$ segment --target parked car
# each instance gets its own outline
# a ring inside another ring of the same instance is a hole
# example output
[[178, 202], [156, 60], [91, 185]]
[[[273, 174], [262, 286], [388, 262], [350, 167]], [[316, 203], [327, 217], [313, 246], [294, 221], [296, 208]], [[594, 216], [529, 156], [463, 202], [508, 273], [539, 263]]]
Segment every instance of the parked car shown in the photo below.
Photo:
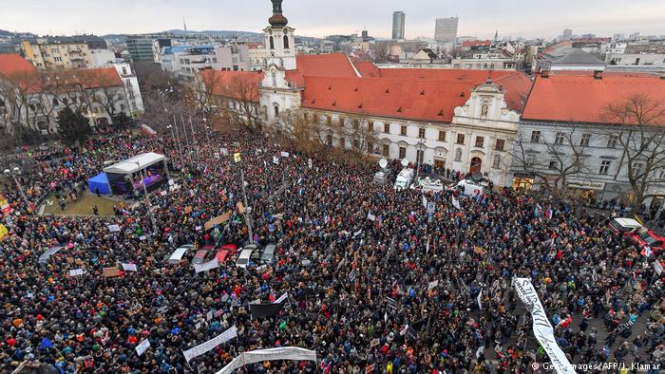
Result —
[[250, 244], [243, 248], [236, 262], [236, 266], [245, 269], [251, 264], [249, 263], [255, 263], [259, 260], [260, 256], [259, 250], [257, 244]]
[[206, 258], [209, 251], [205, 249], [201, 249], [197, 251], [192, 260], [192, 264], [201, 264], [205, 262], [206, 262]]
[[610, 222], [608, 226], [611, 231], [616, 234], [627, 234], [637, 229], [641, 229], [643, 226], [639, 222], [634, 219], [628, 218], [615, 218]]
[[382, 169], [374, 174], [373, 181], [373, 183], [378, 184], [387, 184], [391, 183], [394, 178], [394, 174], [392, 170], [385, 168], [387, 169]]
[[665, 238], [654, 233], [653, 231], [648, 230], [644, 229], [633, 231], [629, 236], [632, 241], [639, 245], [642, 248], [649, 246], [653, 252], [661, 251], [665, 242]]
[[182, 259], [187, 251], [195, 247], [194, 246], [193, 244], [188, 244], [180, 247], [175, 250], [170, 256], [168, 260], [169, 263], [174, 264], [178, 264]]
[[265, 263], [269, 263], [270, 262], [274, 259], [276, 250], [276, 244], [271, 243], [267, 245], [260, 257], [261, 261]]
[[423, 178], [419, 178], [417, 182], [412, 185], [412, 189], [422, 189], [423, 192], [432, 192], [437, 193], [443, 191], [444, 189], [443, 183], [438, 179], [431, 179], [428, 177]]
[[414, 169], [406, 168], [401, 171], [397, 177], [395, 182], [394, 189], [399, 191], [400, 190], [407, 189], [411, 184], [414, 178], [415, 173]]
[[228, 244], [223, 246], [218, 250], [217, 249], [216, 256], [217, 258], [219, 263], [224, 263], [230, 259], [236, 252], [238, 247], [232, 244]]

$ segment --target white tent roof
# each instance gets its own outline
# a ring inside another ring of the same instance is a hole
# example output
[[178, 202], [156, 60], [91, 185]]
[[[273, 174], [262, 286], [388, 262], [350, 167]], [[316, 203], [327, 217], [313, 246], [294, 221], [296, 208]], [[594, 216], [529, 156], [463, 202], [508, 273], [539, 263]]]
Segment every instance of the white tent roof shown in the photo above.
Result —
[[130, 174], [135, 173], [147, 167], [157, 163], [165, 160], [165, 156], [150, 152], [138, 155], [131, 158], [102, 169], [105, 173], [118, 174]]

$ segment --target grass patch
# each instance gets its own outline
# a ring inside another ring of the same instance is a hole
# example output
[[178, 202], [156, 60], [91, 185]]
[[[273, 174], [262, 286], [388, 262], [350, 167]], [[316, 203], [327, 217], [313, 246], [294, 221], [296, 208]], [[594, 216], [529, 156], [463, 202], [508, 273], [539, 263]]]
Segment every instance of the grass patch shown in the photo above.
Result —
[[99, 209], [99, 216], [114, 216], [113, 206], [120, 206], [121, 201], [111, 199], [104, 197], [98, 197], [93, 194], [88, 194], [79, 197], [76, 202], [72, 202], [70, 199], [66, 199], [67, 203], [64, 212], [58, 204], [58, 200], [53, 194], [46, 198], [45, 202], [46, 206], [44, 210], [44, 214], [49, 214], [61, 216], [94, 216], [93, 210], [93, 206], [97, 205]]

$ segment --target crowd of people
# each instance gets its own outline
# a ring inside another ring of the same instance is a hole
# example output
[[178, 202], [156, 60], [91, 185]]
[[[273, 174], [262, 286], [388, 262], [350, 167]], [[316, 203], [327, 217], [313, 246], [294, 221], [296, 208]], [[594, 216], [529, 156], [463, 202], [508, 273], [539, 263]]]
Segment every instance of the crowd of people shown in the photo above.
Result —
[[[1, 244], [0, 369], [9, 373], [23, 362], [38, 362], [66, 373], [215, 373], [243, 352], [264, 348], [295, 346], [317, 351], [317, 361], [264, 361], [241, 369], [253, 373], [525, 373], [539, 371], [549, 359], [533, 334], [530, 314], [511, 286], [513, 277], [530, 278], [555, 328], [557, 342], [571, 362], [590, 365], [617, 362], [627, 365], [609, 371], [636, 372], [635, 362], [655, 368], [665, 360], [665, 307], [663, 284], [654, 264], [663, 254], [647, 252], [607, 229], [609, 218], [552, 200], [537, 201], [507, 188], [488, 192], [484, 195], [459, 199], [459, 209], [448, 191], [426, 195], [414, 190], [396, 191], [390, 186], [371, 183], [375, 166], [352, 166], [295, 153], [259, 134], [213, 135], [209, 142], [200, 140], [198, 155], [184, 153], [184, 160], [170, 139], [127, 132], [93, 139], [77, 148], [46, 148], [22, 152], [21, 156], [35, 161], [35, 169], [17, 178], [26, 194], [26, 203], [12, 180], [5, 181], [4, 195], [15, 210], [4, 219], [10, 231]], [[166, 154], [172, 161], [174, 183], [150, 194], [150, 204], [130, 201], [113, 216], [36, 215], [36, 204], [47, 195], [66, 200], [86, 192], [86, 180], [100, 171], [108, 160], [120, 160], [148, 151]], [[255, 263], [245, 269], [236, 267], [233, 257], [216, 269], [196, 275], [191, 263], [194, 249], [177, 264], [167, 260], [177, 247], [234, 244], [240, 249], [253, 241], [261, 247], [273, 242], [277, 249], [275, 258], [267, 264]], [[239, 336], [187, 362], [182, 352], [215, 337], [235, 325]], [[268, 318], [251, 318], [249, 302], [270, 303], [283, 294], [288, 295], [281, 312]], [[109, 276], [102, 269], [133, 263], [137, 269]], [[230, 219], [206, 231], [206, 222], [230, 211]], [[63, 248], [44, 262], [38, 259], [46, 250], [59, 246]], [[139, 356], [135, 347], [147, 339], [151, 346]], [[242, 214], [237, 205], [246, 197], [247, 211]], [[429, 213], [423, 199], [436, 205]], [[80, 268], [83, 275], [69, 275]]]

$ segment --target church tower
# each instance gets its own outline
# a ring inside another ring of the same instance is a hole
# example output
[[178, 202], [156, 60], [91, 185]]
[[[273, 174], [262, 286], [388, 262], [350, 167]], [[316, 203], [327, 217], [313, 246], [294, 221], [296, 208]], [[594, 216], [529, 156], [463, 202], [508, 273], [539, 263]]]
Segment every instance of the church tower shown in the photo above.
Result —
[[287, 18], [283, 16], [282, 9], [282, 0], [271, 0], [273, 7], [273, 14], [269, 19], [270, 26], [264, 29], [265, 45], [271, 56], [268, 60], [268, 66], [273, 64], [280, 68], [287, 70], [296, 70], [296, 54], [294, 33], [295, 29], [287, 26], [288, 22]]

